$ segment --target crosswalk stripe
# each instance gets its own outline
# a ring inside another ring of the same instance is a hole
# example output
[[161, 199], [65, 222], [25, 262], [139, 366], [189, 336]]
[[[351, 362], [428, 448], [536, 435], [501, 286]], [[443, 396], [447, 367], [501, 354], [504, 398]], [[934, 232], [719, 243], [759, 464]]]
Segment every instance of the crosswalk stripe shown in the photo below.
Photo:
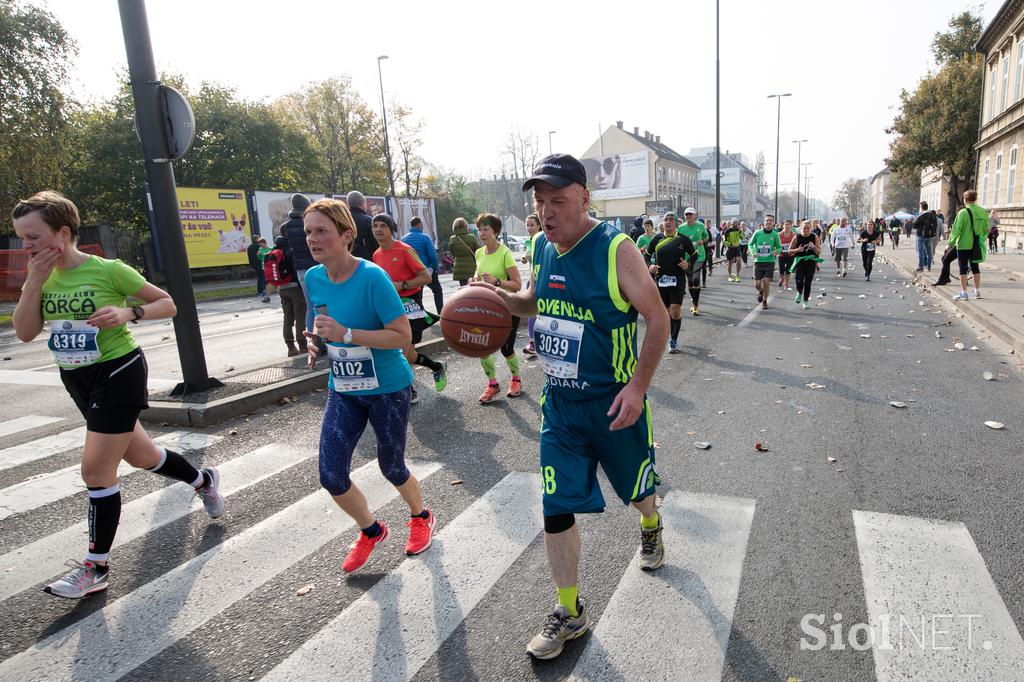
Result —
[[[319, 490], [130, 593], [105, 608], [48, 637], [0, 664], [0, 679], [116, 679], [180, 639], [297, 562], [354, 525], [324, 490]], [[380, 475], [376, 461], [352, 471], [352, 478], [362, 490], [371, 509], [378, 509], [397, 497], [398, 491]], [[409, 463], [409, 468], [420, 479], [441, 468], [437, 463]]]
[[[85, 484], [81, 481], [80, 465], [76, 464], [59, 470], [40, 475], [0, 490], [0, 520], [37, 508], [85, 490]], [[194, 433], [186, 431], [176, 431], [154, 439], [158, 444], [166, 448], [179, 451], [200, 449], [221, 440], [221, 436]], [[138, 470], [123, 461], [118, 468], [118, 476], [122, 477]]]
[[[1024, 643], [965, 525], [958, 523], [854, 510], [853, 514], [870, 624], [858, 630], [856, 642], [866, 642], [873, 632], [875, 669], [879, 681], [914, 679], [949, 679], [953, 673], [956, 679], [1021, 680]], [[844, 646], [850, 646], [854, 623], [843, 623]], [[833, 615], [818, 628], [827, 631], [833, 624]]]
[[[85, 550], [87, 541], [87, 525], [84, 521], [0, 556], [0, 601], [61, 573], [66, 560]], [[201, 506], [190, 485], [175, 483], [124, 505], [114, 544], [115, 548], [192, 512]], [[315, 455], [316, 451], [271, 444], [217, 466], [221, 474], [221, 493], [228, 495], [253, 485], [283, 470]]]
[[53, 417], [37, 415], [28, 415], [22, 417], [0, 422], [0, 437], [5, 437], [26, 430], [63, 421], [64, 417]]
[[0, 470], [6, 470], [29, 462], [48, 457], [83, 446], [86, 433], [86, 427], [82, 426], [35, 440], [19, 445], [0, 450]]
[[[666, 496], [659, 511], [663, 516], [666, 564], [653, 573], [644, 573], [633, 560], [629, 565], [574, 669], [573, 680], [672, 679], [721, 680], [755, 506], [754, 500], [673, 491]], [[652, 652], [651, 643], [656, 642], [656, 652]]]
[[[20, 385], [64, 387], [59, 373], [22, 370], [0, 370], [0, 385]], [[147, 381], [148, 388], [153, 391], [161, 391], [175, 386], [181, 382], [168, 378], [149, 377]]]
[[408, 558], [263, 678], [267, 682], [278, 680], [407, 680], [413, 677], [539, 533], [542, 523], [540, 502], [541, 476], [531, 473], [510, 473], [435, 536], [432, 547], [419, 557]]

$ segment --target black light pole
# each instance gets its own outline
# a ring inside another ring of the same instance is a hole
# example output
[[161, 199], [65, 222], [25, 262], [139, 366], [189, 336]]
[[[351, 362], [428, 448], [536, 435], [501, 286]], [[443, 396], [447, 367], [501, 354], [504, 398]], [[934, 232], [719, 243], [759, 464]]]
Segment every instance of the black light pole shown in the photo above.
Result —
[[797, 220], [800, 220], [801, 203], [800, 198], [800, 158], [802, 147], [802, 143], [809, 141], [804, 139], [802, 140], [794, 140], [793, 143], [798, 145], [798, 156], [796, 189], [795, 206], [797, 214]]
[[139, 136], [142, 142], [146, 174], [150, 190], [156, 235], [167, 281], [167, 288], [178, 309], [173, 324], [184, 382], [175, 387], [171, 394], [178, 395], [203, 391], [222, 384], [208, 375], [180, 216], [173, 172], [169, 157], [160, 87], [156, 70], [144, 0], [118, 0], [119, 9]]
[[552, 135], [556, 133], [558, 131], [551, 130], [553, 131], [548, 131], [549, 141], [549, 155], [553, 153], [552, 148]]
[[386, 113], [385, 97], [382, 79], [382, 74], [381, 61], [388, 59], [388, 55], [381, 55], [377, 57], [378, 65], [379, 81], [381, 92], [383, 129], [384, 135], [386, 165], [390, 191], [390, 197], [396, 196], [392, 169], [392, 163], [389, 145], [388, 127]]
[[784, 93], [769, 95], [768, 98], [777, 98], [777, 140], [776, 161], [775, 184], [775, 197], [773, 210], [775, 215], [776, 220], [780, 220], [778, 213], [779, 174], [780, 148], [781, 107], [781, 98], [791, 96], [791, 93]]
[[810, 162], [804, 164], [803, 163], [804, 177], [804, 207], [805, 205], [804, 213], [805, 217], [809, 217], [810, 208], [808, 192], [809, 190], [809, 182], [810, 178], [807, 168], [814, 163]]
[[715, 147], [716, 163], [715, 188], [716, 195], [715, 204], [715, 226], [721, 226], [721, 199], [720, 182], [721, 178], [720, 161], [720, 0], [716, 0], [716, 143]]

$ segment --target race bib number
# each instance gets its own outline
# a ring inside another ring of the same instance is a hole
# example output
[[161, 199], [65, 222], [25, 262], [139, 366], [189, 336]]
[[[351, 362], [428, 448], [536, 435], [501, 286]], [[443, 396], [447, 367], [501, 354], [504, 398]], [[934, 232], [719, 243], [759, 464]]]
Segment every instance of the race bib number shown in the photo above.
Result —
[[874, 251], [875, 249], [875, 244], [873, 243], [866, 243], [866, 250], [869, 251]]
[[582, 323], [543, 316], [538, 316], [534, 325], [535, 348], [545, 373], [552, 377], [562, 379], [578, 379], [580, 354], [585, 326]]
[[52, 320], [51, 325], [51, 331], [48, 346], [53, 353], [58, 364], [82, 366], [92, 364], [99, 360], [102, 354], [97, 342], [98, 328], [90, 326], [83, 320]]
[[772, 246], [769, 244], [758, 244], [758, 256], [762, 257], [766, 257], [772, 255]]
[[673, 287], [677, 285], [677, 278], [673, 276], [662, 275], [660, 278], [658, 283], [659, 287], [666, 288]]
[[740, 241], [740, 245], [743, 246], [749, 245], [748, 244], [748, 240], [746, 239], [741, 239]]
[[346, 347], [328, 346], [328, 354], [334, 390], [340, 393], [378, 388], [379, 384], [375, 369], [373, 356], [370, 349], [362, 346]]
[[408, 319], [420, 319], [426, 317], [426, 313], [422, 307], [415, 300], [409, 299], [403, 299], [403, 302], [405, 310], [405, 314]]

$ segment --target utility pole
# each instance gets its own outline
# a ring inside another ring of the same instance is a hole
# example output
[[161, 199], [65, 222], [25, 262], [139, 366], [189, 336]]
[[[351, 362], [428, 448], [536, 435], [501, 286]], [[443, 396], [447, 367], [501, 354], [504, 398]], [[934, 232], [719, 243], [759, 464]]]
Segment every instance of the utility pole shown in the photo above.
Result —
[[721, 193], [720, 189], [721, 179], [720, 154], [720, 0], [716, 0], [716, 142], [715, 147], [716, 163], [715, 186], [716, 195], [715, 204], [715, 225], [720, 227], [721, 221]]
[[769, 95], [768, 98], [777, 98], [777, 143], [776, 158], [775, 181], [775, 196], [773, 210], [776, 220], [780, 220], [778, 213], [779, 177], [780, 149], [781, 108], [781, 102], [782, 98], [791, 96], [791, 93], [777, 94]]
[[155, 235], [159, 248], [169, 292], [177, 308], [173, 323], [183, 379], [172, 391], [172, 396], [205, 391], [222, 384], [208, 375], [177, 199], [175, 182], [169, 154], [161, 87], [156, 70], [144, 0], [119, 0], [118, 3], [139, 136], [142, 142], [145, 170], [150, 189]]
[[383, 86], [381, 62], [389, 58], [387, 55], [381, 55], [377, 57], [378, 65], [379, 81], [381, 92], [383, 129], [385, 148], [386, 166], [391, 197], [396, 197], [392, 166], [392, 162], [389, 145], [389, 139], [384, 90]]
[[794, 140], [793, 143], [798, 145], [797, 181], [795, 188], [796, 195], [795, 198], [795, 210], [797, 214], [797, 220], [800, 219], [801, 204], [800, 191], [801, 188], [800, 183], [801, 157], [802, 143], [809, 141], [803, 138], [802, 140]]

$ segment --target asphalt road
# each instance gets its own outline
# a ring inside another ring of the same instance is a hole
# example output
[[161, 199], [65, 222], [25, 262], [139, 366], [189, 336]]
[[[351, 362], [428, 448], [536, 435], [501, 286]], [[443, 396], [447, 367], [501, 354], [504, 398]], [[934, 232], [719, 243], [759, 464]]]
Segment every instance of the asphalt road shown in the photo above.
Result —
[[[37, 589], [78, 553], [85, 502], [81, 492], [26, 487], [77, 464], [79, 449], [50, 440], [82, 424], [58, 385], [8, 383], [3, 389], [0, 449], [0, 520], [0, 677], [7, 679], [315, 679], [658, 679], [769, 680], [1024, 679], [1021, 513], [1021, 377], [1016, 358], [971, 328], [934, 297], [923, 297], [888, 265], [876, 264], [875, 278], [819, 276], [813, 308], [802, 312], [787, 291], [756, 312], [752, 283], [727, 284], [719, 268], [702, 296], [701, 316], [684, 318], [679, 355], [664, 357], [650, 391], [669, 563], [653, 576], [636, 571], [636, 515], [612, 499], [605, 513], [579, 518], [584, 547], [580, 586], [593, 630], [552, 662], [533, 662], [523, 651], [555, 600], [539, 531], [537, 450], [542, 372], [527, 362], [524, 396], [482, 407], [475, 399], [486, 383], [477, 361], [448, 354], [449, 387], [435, 395], [422, 368], [416, 371], [421, 397], [409, 425], [408, 458], [420, 472], [425, 497], [438, 517], [436, 545], [418, 559], [403, 556], [405, 507], [375, 469], [373, 435], [364, 436], [352, 465], [393, 535], [360, 574], [345, 578], [339, 564], [355, 532], [318, 486], [316, 459], [324, 392], [204, 430], [205, 442], [188, 441], [190, 460], [224, 467], [224, 485], [233, 484], [226, 517], [213, 523], [175, 487], [143, 471], [122, 478], [125, 503], [108, 593], [77, 603], [53, 599]], [[202, 322], [211, 374], [280, 357], [280, 313], [270, 305], [235, 301], [203, 305]], [[168, 327], [152, 322], [137, 329], [154, 378], [174, 380], [176, 358]], [[48, 364], [44, 351], [0, 337], [4, 370], [23, 372]], [[891, 623], [890, 647], [850, 646], [866, 639], [864, 623]], [[64, 419], [12, 432], [11, 421], [32, 415]], [[155, 429], [171, 442], [195, 436]], [[985, 426], [986, 419], [1006, 423], [1002, 431]]]

